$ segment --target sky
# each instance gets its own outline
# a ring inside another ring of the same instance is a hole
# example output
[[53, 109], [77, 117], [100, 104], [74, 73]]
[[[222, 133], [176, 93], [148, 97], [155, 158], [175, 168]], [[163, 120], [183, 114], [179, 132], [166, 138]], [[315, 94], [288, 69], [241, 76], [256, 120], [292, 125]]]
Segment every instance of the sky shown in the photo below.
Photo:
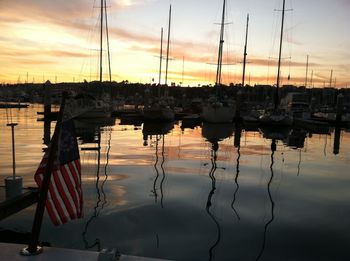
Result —
[[[161, 27], [164, 27], [163, 56], [166, 52], [169, 12], [169, 6], [172, 6], [168, 81], [185, 86], [194, 86], [215, 83], [216, 66], [223, 0], [107, 0], [107, 5], [112, 74], [112, 80], [148, 83], [158, 83], [159, 76]], [[49, 1], [45, 0], [0, 0], [0, 83], [34, 82], [38, 83], [48, 80], [54, 82], [92, 81], [98, 79], [98, 66], [100, 0]], [[348, 32], [350, 5], [350, 0], [286, 0], [285, 30], [283, 36], [281, 79], [282, 83], [320, 87], [348, 87], [350, 83], [350, 36]], [[249, 12], [249, 28], [247, 54], [246, 84], [276, 84], [282, 0], [227, 0], [222, 73], [223, 83], [241, 83], [243, 54], [247, 15]], [[107, 45], [103, 46], [103, 79], [107, 81]], [[161, 83], [165, 82], [165, 60], [163, 60]], [[307, 56], [310, 63], [307, 67]]]

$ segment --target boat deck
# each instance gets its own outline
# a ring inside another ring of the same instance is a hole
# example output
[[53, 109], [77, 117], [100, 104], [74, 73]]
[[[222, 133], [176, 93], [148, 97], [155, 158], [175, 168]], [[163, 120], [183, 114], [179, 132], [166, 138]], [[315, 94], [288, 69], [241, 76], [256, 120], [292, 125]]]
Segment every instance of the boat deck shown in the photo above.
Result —
[[50, 247], [46, 247], [41, 254], [33, 256], [23, 256], [19, 253], [26, 245], [4, 243], [0, 243], [0, 260], [23, 261], [63, 261], [61, 260], [70, 261], [112, 261], [116, 260], [125, 261], [159, 261], [165, 259], [160, 259], [141, 257], [122, 255], [116, 258], [109, 256], [105, 256], [99, 252], [80, 250], [58, 248]]

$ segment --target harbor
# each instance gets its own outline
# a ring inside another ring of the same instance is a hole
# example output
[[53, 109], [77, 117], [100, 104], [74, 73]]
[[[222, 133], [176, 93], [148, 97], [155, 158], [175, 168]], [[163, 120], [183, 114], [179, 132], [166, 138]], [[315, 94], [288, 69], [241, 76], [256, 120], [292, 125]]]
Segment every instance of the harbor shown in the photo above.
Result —
[[134, 0], [62, 1], [44, 2], [28, 0], [0, 2], [0, 59], [2, 66], [0, 80], [0, 260], [27, 261], [63, 260], [106, 261], [159, 261], [164, 260], [203, 261], [224, 261], [241, 260], [270, 261], [290, 260], [307, 261], [350, 260], [348, 245], [350, 234], [349, 184], [350, 140], [349, 39], [346, 27], [350, 5], [344, 1], [322, 1], [317, 4], [292, 0], [260, 1], [227, 0], [213, 1], [143, 1]]
[[[247, 257], [247, 246], [252, 260], [260, 254], [272, 260], [283, 259], [284, 253], [293, 243], [297, 249], [316, 246], [324, 250], [300, 252], [298, 259], [333, 258], [340, 260], [347, 256], [346, 239], [339, 239], [340, 231], [346, 228], [348, 214], [345, 207], [350, 196], [347, 188], [348, 180], [347, 171], [350, 133], [343, 127], [339, 133], [333, 127], [326, 133], [314, 133], [310, 131], [297, 131], [290, 129], [272, 132], [264, 129], [249, 130], [241, 129], [234, 124], [215, 124], [201, 123], [194, 127], [183, 127], [181, 121], [162, 123], [123, 124], [118, 117], [109, 123], [100, 125], [94, 121], [88, 120], [77, 129], [82, 168], [82, 180], [84, 200], [84, 218], [56, 227], [52, 225], [47, 215], [44, 216], [40, 241], [49, 243], [53, 247], [94, 251], [114, 248], [126, 255], [176, 260], [182, 259], [193, 260], [207, 259], [211, 255], [220, 260]], [[38, 121], [38, 111], [43, 111], [43, 105], [33, 104], [27, 108], [12, 110], [13, 118], [19, 122], [16, 127], [17, 175], [23, 177], [23, 187], [35, 187], [33, 176], [45, 148], [44, 135], [48, 135], [44, 121]], [[36, 205], [32, 205], [17, 213], [1, 220], [1, 229], [25, 234], [30, 232]], [[4, 142], [1, 143], [1, 179], [12, 173], [11, 148], [11, 130], [2, 120], [1, 131]], [[333, 246], [319, 236], [324, 233], [337, 244]], [[279, 238], [283, 234], [289, 234], [287, 240], [282, 245]], [[1, 119], [5, 120], [5, 110], [1, 110]], [[337, 247], [337, 252], [326, 250]], [[49, 128], [53, 133], [54, 123]], [[232, 252], [232, 243], [237, 246]]]

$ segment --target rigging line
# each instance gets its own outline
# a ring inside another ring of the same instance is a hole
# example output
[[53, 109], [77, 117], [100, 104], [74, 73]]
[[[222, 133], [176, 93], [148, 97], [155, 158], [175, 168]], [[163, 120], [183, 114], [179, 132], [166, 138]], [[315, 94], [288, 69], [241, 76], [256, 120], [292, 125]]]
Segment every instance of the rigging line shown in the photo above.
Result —
[[[89, 27], [89, 30], [87, 34], [87, 41], [89, 42], [91, 41], [92, 29], [93, 28]], [[93, 8], [95, 5], [96, 0], [94, 0], [94, 1], [93, 5], [91, 9], [90, 18], [89, 20], [91, 21], [93, 17], [94, 13], [94, 8]], [[86, 60], [85, 58], [84, 60], [81, 67], [80, 74], [82, 74], [85, 66]], [[91, 50], [90, 52], [90, 58], [91, 56]]]

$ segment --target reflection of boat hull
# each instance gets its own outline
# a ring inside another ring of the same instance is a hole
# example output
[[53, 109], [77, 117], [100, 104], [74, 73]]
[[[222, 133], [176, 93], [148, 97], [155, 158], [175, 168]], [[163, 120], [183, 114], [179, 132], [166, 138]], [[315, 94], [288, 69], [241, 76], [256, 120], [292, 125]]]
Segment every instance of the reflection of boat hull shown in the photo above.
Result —
[[209, 105], [203, 107], [202, 117], [205, 122], [212, 123], [228, 123], [232, 122], [235, 114], [235, 108], [233, 107], [228, 107], [224, 106], [220, 107], [216, 107]]
[[145, 122], [143, 125], [142, 131], [143, 135], [164, 135], [168, 133], [172, 130], [174, 126], [174, 122], [161, 123]]
[[120, 121], [119, 125], [128, 125], [141, 126], [143, 121], [143, 116], [139, 115], [126, 115], [118, 118], [120, 118]]
[[284, 140], [287, 138], [291, 131], [291, 128], [287, 127], [283, 127], [277, 128], [276, 127], [272, 128], [264, 127], [265, 128], [260, 128], [260, 132], [262, 133], [264, 138], [267, 139]]
[[208, 140], [209, 141], [218, 141], [223, 140], [233, 135], [234, 127], [234, 125], [229, 123], [213, 124], [204, 122], [202, 126], [202, 136]]
[[293, 148], [304, 148], [304, 146], [306, 135], [307, 132], [304, 130], [299, 130], [293, 129], [290, 133], [285, 141], [286, 145]]
[[194, 115], [189, 115], [182, 118], [181, 124], [181, 128], [183, 129], [187, 128], [191, 128], [192, 129], [200, 125], [201, 123], [201, 119], [200, 115], [196, 114], [192, 114]]

